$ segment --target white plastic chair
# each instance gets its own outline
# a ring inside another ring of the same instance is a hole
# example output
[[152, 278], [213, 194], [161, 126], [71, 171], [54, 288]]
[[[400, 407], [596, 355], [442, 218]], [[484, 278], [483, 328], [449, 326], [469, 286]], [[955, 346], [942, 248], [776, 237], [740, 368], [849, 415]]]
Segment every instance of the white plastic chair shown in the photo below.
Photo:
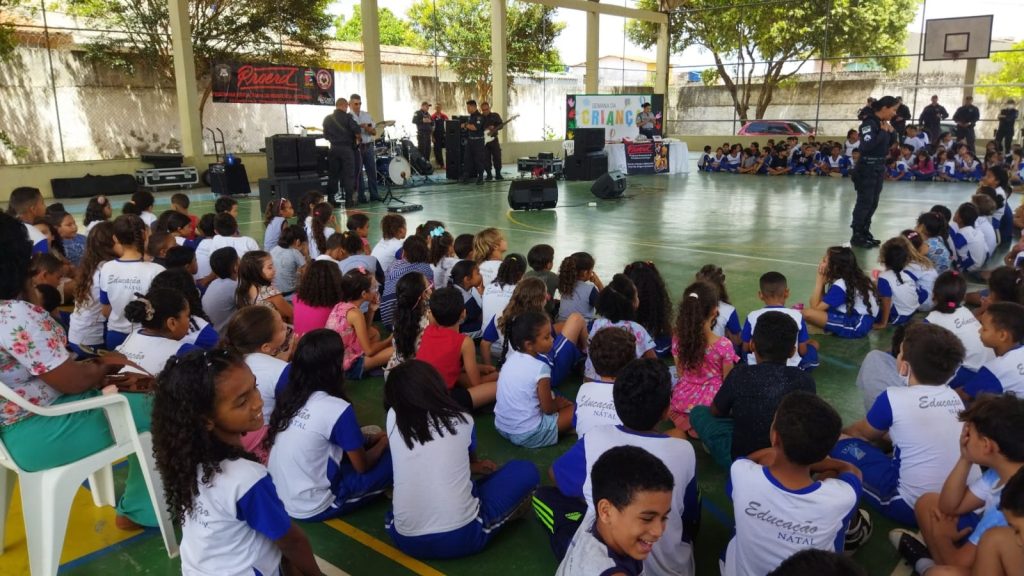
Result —
[[166, 508], [163, 485], [153, 458], [151, 433], [137, 433], [127, 398], [119, 394], [104, 395], [84, 400], [46, 407], [31, 404], [0, 381], [0, 396], [40, 418], [59, 416], [100, 408], [105, 412], [114, 442], [111, 446], [75, 462], [42, 471], [28, 472], [19, 468], [0, 438], [0, 555], [3, 550], [6, 520], [16, 477], [20, 482], [22, 503], [31, 574], [39, 576], [51, 576], [57, 574], [72, 502], [79, 486], [88, 477], [96, 506], [115, 505], [112, 463], [129, 456], [137, 456], [157, 516], [160, 529], [169, 557], [178, 556], [178, 544], [169, 513]]

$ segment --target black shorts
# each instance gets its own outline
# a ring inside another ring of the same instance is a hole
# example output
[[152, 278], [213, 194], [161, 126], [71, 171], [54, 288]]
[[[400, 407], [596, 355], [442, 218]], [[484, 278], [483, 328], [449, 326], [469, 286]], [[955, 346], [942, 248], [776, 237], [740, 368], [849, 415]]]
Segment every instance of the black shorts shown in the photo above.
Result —
[[472, 398], [467, 389], [457, 385], [450, 390], [450, 395], [456, 402], [461, 407], [468, 412], [472, 412], [474, 407], [473, 408]]

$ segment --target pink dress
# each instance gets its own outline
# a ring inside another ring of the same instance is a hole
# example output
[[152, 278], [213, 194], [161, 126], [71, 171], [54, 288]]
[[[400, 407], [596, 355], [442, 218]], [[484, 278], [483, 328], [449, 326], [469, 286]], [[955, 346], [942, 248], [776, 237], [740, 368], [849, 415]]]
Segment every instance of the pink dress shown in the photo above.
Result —
[[296, 296], [293, 300], [293, 320], [295, 333], [300, 336], [313, 330], [324, 328], [328, 317], [332, 311], [332, 307], [316, 307], [308, 305]]
[[[706, 349], [703, 363], [698, 368], [686, 371], [678, 375], [679, 379], [674, 386], [671, 402], [671, 412], [677, 415], [688, 414], [693, 407], [699, 405], [710, 405], [714, 397], [722, 385], [724, 368], [726, 364], [735, 364], [739, 359], [734, 350], [732, 342], [728, 338], [721, 337]], [[673, 337], [672, 344], [672, 354], [678, 357], [679, 349], [678, 337]]]
[[364, 350], [361, 347], [355, 330], [349, 322], [347, 318], [348, 312], [359, 307], [355, 304], [350, 302], [340, 302], [333, 309], [328, 317], [325, 328], [336, 331], [341, 336], [344, 347], [344, 355], [343, 366], [345, 370], [348, 370], [356, 360], [364, 354]]

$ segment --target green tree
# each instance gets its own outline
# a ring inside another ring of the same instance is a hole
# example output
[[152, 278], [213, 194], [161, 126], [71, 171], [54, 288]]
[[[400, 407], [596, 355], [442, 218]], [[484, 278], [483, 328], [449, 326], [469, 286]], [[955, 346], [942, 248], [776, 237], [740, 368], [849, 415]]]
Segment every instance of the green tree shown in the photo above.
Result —
[[[408, 15], [422, 48], [445, 56], [447, 65], [454, 72], [461, 82], [474, 84], [479, 98], [489, 98], [492, 79], [491, 53], [490, 0], [418, 0], [409, 8]], [[538, 4], [509, 0], [507, 11], [507, 83], [512, 88], [514, 74], [525, 74], [543, 70], [562, 71], [564, 66], [553, 42], [565, 27], [564, 23], [554, 21], [554, 9]]]
[[[381, 45], [396, 46], [418, 46], [418, 39], [409, 22], [398, 18], [389, 8], [383, 8], [378, 11], [379, 40]], [[361, 5], [353, 5], [353, 12], [351, 18], [346, 19], [345, 15], [339, 15], [334, 22], [336, 30], [335, 39], [343, 41], [362, 41]]]
[[1003, 65], [997, 73], [982, 75], [981, 84], [1018, 84], [1015, 86], [1003, 86], [979, 87], [978, 91], [993, 100], [1016, 99], [1019, 103], [1024, 97], [1024, 87], [1020, 86], [1024, 83], [1024, 41], [1020, 41], [1011, 46], [1010, 51], [1000, 52], [992, 55], [991, 60]]
[[[309, 65], [322, 62], [325, 58], [324, 44], [329, 38], [327, 31], [332, 21], [326, 10], [331, 0], [292, 0], [227, 2], [220, 0], [189, 0], [188, 12], [192, 30], [192, 40], [197, 78], [205, 88], [200, 104], [200, 119], [211, 92], [209, 78], [210, 64], [214, 61], [232, 61], [249, 62], [270, 61]], [[109, 34], [87, 46], [92, 56], [112, 66], [132, 73], [141, 68], [153, 70], [167, 81], [174, 78], [168, 0], [64, 0], [69, 12], [87, 19], [99, 28], [121, 31]]]
[[[766, 3], [759, 5], [744, 4], [737, 6], [733, 0], [695, 0], [685, 4], [685, 10], [671, 11], [669, 21], [671, 51], [678, 54], [691, 47], [700, 47], [712, 54], [718, 76], [729, 91], [737, 114], [741, 120], [763, 117], [772, 100], [775, 88], [798, 72], [810, 58], [864, 57], [879, 54], [899, 54], [903, 52], [907, 25], [913, 20], [919, 0], [877, 0], [870, 2], [855, 0], [827, 0], [823, 2]], [[648, 22], [630, 21], [627, 25], [627, 35], [633, 42], [648, 48], [656, 46], [658, 27]], [[904, 65], [900, 58], [881, 58], [876, 60], [882, 68], [892, 71]], [[638, 7], [650, 10], [658, 10], [658, 0], [638, 0]]]

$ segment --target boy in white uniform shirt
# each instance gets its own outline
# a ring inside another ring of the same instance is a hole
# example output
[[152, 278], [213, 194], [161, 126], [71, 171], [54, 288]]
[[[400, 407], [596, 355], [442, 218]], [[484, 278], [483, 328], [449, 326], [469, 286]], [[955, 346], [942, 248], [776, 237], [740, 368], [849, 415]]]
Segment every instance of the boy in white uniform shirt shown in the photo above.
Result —
[[976, 272], [981, 269], [988, 257], [987, 246], [983, 234], [974, 226], [979, 216], [977, 208], [972, 203], [968, 202], [960, 205], [954, 216], [955, 231], [950, 232], [961, 263], [961, 268], [967, 272]]
[[801, 311], [785, 307], [786, 301], [789, 297], [788, 280], [784, 275], [778, 272], [767, 272], [760, 277], [758, 297], [766, 306], [749, 313], [744, 324], [741, 334], [743, 349], [747, 354], [747, 363], [751, 365], [756, 364], [756, 360], [750, 346], [758, 318], [766, 312], [778, 312], [786, 314], [793, 318], [799, 328], [798, 332], [795, 351], [787, 362], [787, 366], [795, 366], [810, 372], [819, 365], [818, 352], [818, 343], [810, 339], [805, 321]]
[[[957, 418], [965, 406], [957, 393], [946, 384], [956, 372], [964, 357], [964, 346], [953, 333], [939, 326], [922, 323], [908, 326], [897, 361], [897, 370], [908, 382], [908, 387], [891, 387], [878, 396], [865, 418], [844, 430], [846, 437], [839, 441], [832, 452], [833, 457], [856, 465], [863, 474], [864, 492], [870, 502], [886, 516], [904, 525], [915, 526], [914, 506], [921, 495], [939, 490], [959, 457], [959, 442], [962, 426]], [[888, 432], [895, 449], [891, 458], [871, 443], [882, 439]]]
[[215, 216], [215, 228], [216, 234], [213, 239], [208, 240], [210, 253], [220, 248], [229, 246], [235, 249], [241, 259], [247, 252], [260, 250], [258, 243], [252, 238], [244, 236], [238, 236], [238, 224], [234, 217], [229, 213], [226, 212]]
[[608, 327], [597, 332], [589, 344], [589, 356], [599, 377], [598, 381], [591, 381], [583, 383], [577, 392], [573, 425], [579, 438], [595, 427], [605, 425], [617, 425], [622, 424], [615, 410], [613, 398], [613, 385], [618, 375], [627, 364], [636, 359], [634, 351], [635, 337], [622, 328]]
[[396, 254], [401, 249], [407, 233], [407, 225], [403, 216], [396, 214], [387, 214], [381, 218], [381, 225], [382, 238], [374, 247], [371, 254], [378, 262], [385, 274], [397, 258]]
[[[735, 535], [729, 543], [721, 573], [725, 576], [742, 576], [768, 574], [794, 553], [808, 548], [842, 553], [848, 522], [852, 516], [863, 524], [868, 521], [857, 514], [856, 505], [861, 489], [859, 470], [847, 463], [827, 458], [830, 447], [839, 436], [842, 423], [839, 415], [829, 404], [815, 395], [804, 392], [793, 392], [780, 402], [771, 431], [771, 447], [735, 461], [732, 466], [730, 483], [727, 487], [733, 502], [735, 521]], [[811, 474], [833, 472], [837, 476], [816, 482]]]
[[905, 139], [904, 139], [903, 144], [911, 146], [915, 155], [918, 150], [927, 146], [930, 144], [927, 132], [923, 131], [919, 132], [916, 126], [908, 126]]

